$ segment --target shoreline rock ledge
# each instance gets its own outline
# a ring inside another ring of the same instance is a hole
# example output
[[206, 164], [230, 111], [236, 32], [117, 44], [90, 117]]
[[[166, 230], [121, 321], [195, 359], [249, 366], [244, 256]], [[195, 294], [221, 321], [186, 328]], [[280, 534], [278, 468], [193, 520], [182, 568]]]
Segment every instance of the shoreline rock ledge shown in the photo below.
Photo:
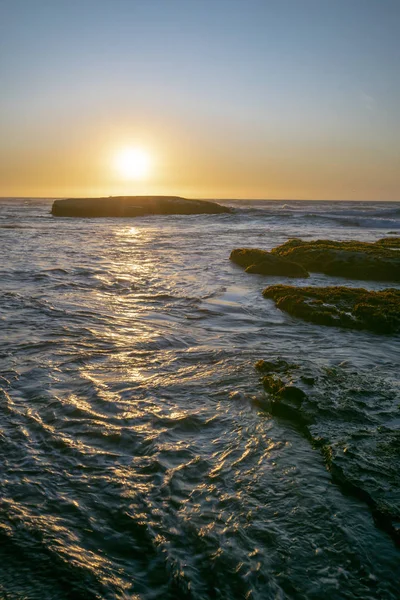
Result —
[[72, 198], [60, 200], [55, 200], [52, 206], [51, 215], [59, 217], [122, 217], [126, 218], [153, 215], [178, 215], [231, 213], [232, 209], [211, 201], [188, 199], [175, 196], [117, 196], [115, 197], [81, 198]]

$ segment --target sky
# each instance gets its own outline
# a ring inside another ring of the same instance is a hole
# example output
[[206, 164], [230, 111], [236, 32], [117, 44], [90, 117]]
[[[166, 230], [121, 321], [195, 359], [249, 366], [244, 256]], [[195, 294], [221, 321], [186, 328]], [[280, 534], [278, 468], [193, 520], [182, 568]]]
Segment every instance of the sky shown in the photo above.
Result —
[[[239, 198], [400, 200], [400, 0], [0, 0], [0, 196], [56, 197], [131, 194], [174, 194], [205, 198]], [[120, 159], [132, 151], [147, 157], [147, 172], [139, 173], [137, 163], [122, 170]]]

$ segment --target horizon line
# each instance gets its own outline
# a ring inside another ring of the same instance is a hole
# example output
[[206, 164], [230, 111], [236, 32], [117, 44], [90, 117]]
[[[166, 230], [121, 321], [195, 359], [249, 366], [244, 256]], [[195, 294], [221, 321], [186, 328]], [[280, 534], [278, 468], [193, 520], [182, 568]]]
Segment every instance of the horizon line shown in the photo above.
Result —
[[[235, 202], [245, 201], [250, 202], [264, 201], [279, 202], [400, 202], [400, 199], [395, 200], [381, 199], [323, 199], [301, 198], [249, 198], [241, 197], [229, 198], [207, 197], [193, 197], [179, 196], [188, 200], [192, 199], [208, 201]], [[126, 195], [118, 194], [120, 195], [86, 196], [0, 196], [0, 200], [49, 200], [76, 199], [104, 198], [131, 197], [142, 196], [140, 197], [174, 196], [174, 194], [130, 194]]]

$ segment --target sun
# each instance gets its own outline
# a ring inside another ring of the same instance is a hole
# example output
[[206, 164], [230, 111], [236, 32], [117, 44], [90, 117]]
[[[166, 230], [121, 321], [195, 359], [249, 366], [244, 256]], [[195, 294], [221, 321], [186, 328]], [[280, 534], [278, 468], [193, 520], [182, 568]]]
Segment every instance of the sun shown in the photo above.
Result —
[[151, 162], [150, 156], [143, 148], [129, 147], [121, 150], [115, 155], [114, 164], [115, 168], [119, 175], [125, 179], [135, 180], [139, 180], [147, 178], [150, 172]]

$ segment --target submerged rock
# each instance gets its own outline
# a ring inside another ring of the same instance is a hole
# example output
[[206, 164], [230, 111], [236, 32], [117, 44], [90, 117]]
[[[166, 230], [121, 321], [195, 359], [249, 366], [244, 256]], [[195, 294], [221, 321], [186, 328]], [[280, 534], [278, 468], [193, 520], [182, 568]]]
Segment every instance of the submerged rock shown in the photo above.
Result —
[[354, 241], [335, 241], [327, 240], [305, 241], [298, 239], [292, 239], [281, 245], [271, 250], [272, 254], [295, 262], [312, 272], [320, 272], [328, 275], [345, 277], [357, 279], [383, 281], [400, 281], [400, 238], [384, 238], [373, 243]]
[[[304, 412], [299, 410], [303, 402], [307, 397], [306, 393], [290, 378], [290, 371], [292, 368], [296, 369], [298, 365], [291, 365], [285, 361], [278, 359], [275, 361], [265, 361], [261, 360], [256, 363], [255, 367], [261, 374], [268, 372], [269, 374], [263, 376], [261, 380], [264, 390], [268, 395], [266, 406], [270, 413], [276, 416], [288, 419], [306, 432], [309, 421]], [[274, 365], [283, 378], [272, 372]]]
[[294, 403], [298, 406], [300, 406], [302, 402], [306, 399], [307, 395], [302, 389], [291, 383], [286, 385], [279, 391], [279, 395], [281, 399], [284, 399]]
[[386, 334], [400, 332], [400, 290], [392, 288], [381, 291], [371, 291], [361, 288], [333, 287], [299, 287], [280, 285], [268, 286], [263, 292], [263, 296], [274, 300], [278, 308], [296, 317], [312, 323], [329, 326], [338, 326], [356, 330], [366, 329], [376, 333]]
[[[368, 504], [377, 525], [390, 534], [396, 543], [400, 545], [400, 479], [398, 466], [400, 458], [400, 432], [397, 426], [398, 402], [398, 392], [396, 386], [352, 369], [351, 365], [321, 368], [314, 366], [297, 366], [295, 382], [288, 374], [271, 372], [260, 379], [266, 394], [265, 403], [259, 402], [257, 406], [267, 410], [270, 414], [290, 421], [322, 454], [326, 466], [336, 484], [347, 494], [354, 495]], [[298, 385], [306, 380], [313, 385], [306, 394]], [[256, 369], [262, 373], [259, 367], [264, 361], [257, 361]], [[273, 361], [265, 361], [267, 365]], [[274, 361], [279, 364], [280, 359]]]
[[[391, 238], [383, 238], [374, 243], [376, 244], [374, 245], [386, 247], [394, 249], [400, 249], [400, 237], [393, 237]], [[394, 234], [398, 235], [399, 232], [392, 232], [392, 234]]]
[[56, 200], [53, 204], [51, 213], [55, 216], [64, 217], [134, 217], [152, 215], [168, 215], [209, 214], [230, 213], [233, 209], [209, 201], [188, 199], [172, 196], [121, 196], [117, 197], [85, 198], [73, 198], [62, 200]]
[[262, 378], [262, 383], [265, 390], [267, 392], [274, 395], [279, 395], [279, 392], [283, 389], [284, 383], [281, 378], [275, 375], [267, 375]]
[[315, 383], [315, 378], [311, 376], [307, 375], [302, 375], [301, 377], [301, 381], [307, 385], [309, 386], [313, 386]]
[[245, 248], [233, 249], [230, 255], [230, 260], [245, 269], [247, 273], [266, 275], [273, 276], [278, 275], [292, 277], [308, 277], [309, 273], [300, 265], [292, 261], [259, 249]]
[[255, 365], [256, 370], [263, 374], [274, 373], [288, 373], [290, 370], [298, 368], [298, 365], [290, 363], [280, 358], [276, 358], [278, 359], [268, 361], [264, 360], [259, 360]]

